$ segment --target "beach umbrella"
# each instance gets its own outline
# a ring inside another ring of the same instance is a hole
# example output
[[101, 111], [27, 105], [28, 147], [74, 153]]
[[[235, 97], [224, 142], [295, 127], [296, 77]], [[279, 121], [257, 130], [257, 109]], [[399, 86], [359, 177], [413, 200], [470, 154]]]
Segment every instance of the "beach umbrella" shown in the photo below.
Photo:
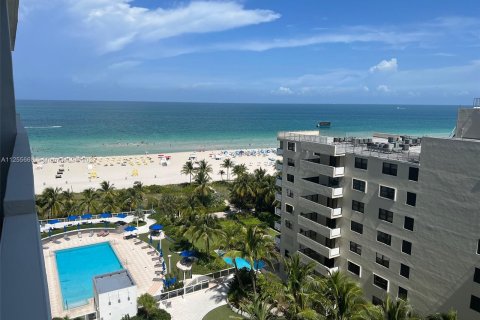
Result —
[[92, 218], [92, 214], [88, 213], [84, 214], [80, 217], [83, 219], [91, 219]]
[[112, 214], [107, 212], [104, 212], [99, 215], [99, 216], [101, 219], [110, 218], [112, 217]]
[[154, 231], [158, 231], [163, 229], [163, 225], [158, 224], [154, 224], [150, 226], [150, 230]]
[[80, 217], [77, 215], [72, 215], [68, 217], [69, 222], [70, 221], [74, 221], [78, 219]]
[[196, 255], [195, 251], [191, 250], [185, 250], [180, 253], [180, 256], [185, 257], [194, 257]]
[[117, 218], [123, 219], [127, 217], [127, 214], [123, 213], [121, 213], [117, 215]]
[[61, 222], [57, 219], [52, 219], [48, 221], [48, 224], [55, 224]]
[[131, 232], [137, 230], [137, 228], [133, 226], [128, 226], [124, 228], [124, 231], [129, 232]]

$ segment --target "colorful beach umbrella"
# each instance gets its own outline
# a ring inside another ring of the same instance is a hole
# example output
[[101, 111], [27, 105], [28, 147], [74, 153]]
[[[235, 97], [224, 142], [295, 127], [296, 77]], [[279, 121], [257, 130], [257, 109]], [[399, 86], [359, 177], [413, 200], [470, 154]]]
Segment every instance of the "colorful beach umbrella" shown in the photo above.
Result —
[[158, 224], [154, 224], [150, 226], [150, 230], [154, 231], [158, 231], [163, 229], [163, 225]]
[[137, 228], [133, 226], [128, 226], [124, 228], [124, 231], [129, 232], [131, 232], [137, 230]]

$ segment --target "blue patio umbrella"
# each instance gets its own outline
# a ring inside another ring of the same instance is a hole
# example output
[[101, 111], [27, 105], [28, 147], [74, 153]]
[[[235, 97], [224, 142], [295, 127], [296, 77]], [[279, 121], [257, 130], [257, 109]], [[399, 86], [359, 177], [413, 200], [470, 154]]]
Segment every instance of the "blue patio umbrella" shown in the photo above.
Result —
[[123, 213], [118, 214], [116, 217], [122, 219], [126, 218], [127, 216], [127, 214]]
[[98, 216], [103, 219], [107, 218], [111, 218], [112, 216], [112, 214], [108, 212], [103, 212], [105, 213], [102, 213]]
[[92, 218], [92, 214], [88, 213], [84, 214], [80, 217], [83, 219], [91, 219]]
[[163, 229], [163, 225], [158, 224], [154, 224], [150, 226], [150, 230], [154, 231], [158, 231]]
[[180, 256], [185, 257], [194, 257], [196, 254], [196, 252], [192, 250], [185, 250], [181, 252], [180, 251]]
[[124, 231], [129, 232], [137, 230], [137, 228], [133, 226], [128, 226], [124, 228]]
[[61, 222], [57, 219], [52, 219], [48, 221], [48, 224], [55, 224]]
[[80, 217], [77, 215], [72, 215], [68, 217], [69, 222], [70, 221], [74, 221], [78, 219]]

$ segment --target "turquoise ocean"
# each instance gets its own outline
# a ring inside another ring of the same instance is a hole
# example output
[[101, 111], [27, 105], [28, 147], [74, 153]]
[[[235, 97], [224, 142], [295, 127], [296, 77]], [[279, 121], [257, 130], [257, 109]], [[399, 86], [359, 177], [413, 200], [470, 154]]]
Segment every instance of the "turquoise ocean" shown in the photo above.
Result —
[[73, 101], [50, 101], [18, 100], [17, 109], [28, 131], [33, 155], [38, 157], [61, 156], [98, 156], [172, 152], [181, 151], [267, 147], [277, 146], [276, 135], [278, 131], [307, 130], [316, 130], [316, 124], [320, 121], [330, 121], [333, 126], [324, 133], [340, 136], [365, 136], [375, 132], [383, 132], [414, 135], [449, 136], [455, 125], [458, 106], [434, 105], [395, 105], [309, 104], [254, 104], [198, 103], [136, 102]]

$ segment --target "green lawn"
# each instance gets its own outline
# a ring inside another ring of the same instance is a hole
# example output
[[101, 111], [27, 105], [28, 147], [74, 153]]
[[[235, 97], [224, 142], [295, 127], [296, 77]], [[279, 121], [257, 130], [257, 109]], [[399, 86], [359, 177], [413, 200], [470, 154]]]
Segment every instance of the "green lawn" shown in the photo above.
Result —
[[242, 316], [234, 312], [226, 305], [217, 308], [209, 312], [203, 319], [204, 320], [212, 320], [241, 319], [247, 319]]

